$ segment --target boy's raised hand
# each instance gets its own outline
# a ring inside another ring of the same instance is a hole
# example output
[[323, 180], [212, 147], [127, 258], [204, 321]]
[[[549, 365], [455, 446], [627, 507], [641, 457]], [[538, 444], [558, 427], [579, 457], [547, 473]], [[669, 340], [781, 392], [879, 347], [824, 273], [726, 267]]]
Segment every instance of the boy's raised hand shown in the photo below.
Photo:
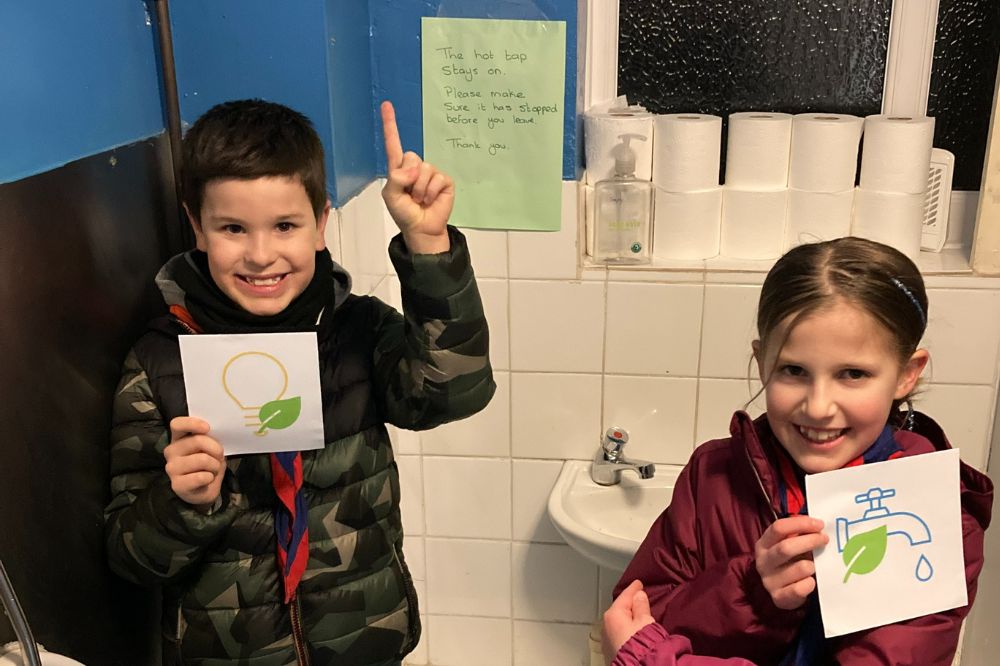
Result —
[[828, 537], [822, 532], [823, 524], [821, 520], [802, 515], [779, 519], [771, 524], [755, 545], [755, 565], [765, 587], [777, 608], [788, 610], [799, 608], [816, 588], [815, 567], [812, 557], [812, 551], [828, 543]]
[[381, 106], [381, 111], [388, 175], [382, 195], [389, 212], [400, 229], [410, 252], [416, 254], [430, 254], [448, 252], [450, 245], [446, 226], [454, 204], [454, 184], [451, 178], [428, 163], [412, 151], [403, 152], [392, 103], [385, 100]]
[[165, 469], [170, 479], [173, 491], [182, 500], [201, 509], [209, 508], [221, 494], [221, 486], [226, 470], [223, 448], [219, 442], [207, 434], [210, 428], [208, 423], [195, 417], [181, 416], [170, 420], [171, 442], [164, 450], [166, 462]]

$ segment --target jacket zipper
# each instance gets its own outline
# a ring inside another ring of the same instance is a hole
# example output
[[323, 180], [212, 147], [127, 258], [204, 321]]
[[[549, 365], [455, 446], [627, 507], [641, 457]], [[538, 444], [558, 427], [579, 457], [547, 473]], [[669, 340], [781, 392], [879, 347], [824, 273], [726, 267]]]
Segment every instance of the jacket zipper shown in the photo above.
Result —
[[411, 576], [407, 568], [403, 566], [397, 545], [393, 543], [392, 548], [392, 553], [396, 563], [400, 570], [404, 583], [404, 591], [408, 607], [408, 643], [402, 646], [401, 654], [416, 647], [419, 637], [416, 630], [419, 619], [419, 612], [415, 589], [413, 585]]
[[771, 497], [767, 492], [754, 462], [747, 447], [744, 445], [744, 452], [747, 458], [748, 463], [753, 471], [759, 487], [763, 495], [768, 507], [771, 512], [774, 521], [777, 521], [779, 517], [777, 512], [775, 511]]
[[310, 666], [310, 664], [301, 625], [299, 596], [296, 593], [289, 606], [293, 642], [299, 666]]

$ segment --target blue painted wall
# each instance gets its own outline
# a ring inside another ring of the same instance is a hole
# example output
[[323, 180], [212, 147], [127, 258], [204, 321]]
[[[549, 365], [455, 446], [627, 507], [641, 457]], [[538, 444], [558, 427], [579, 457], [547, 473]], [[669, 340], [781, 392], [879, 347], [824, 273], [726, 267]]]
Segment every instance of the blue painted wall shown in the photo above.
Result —
[[269, 0], [217, 0], [208, 4], [200, 0], [176, 0], [170, 4], [182, 121], [187, 125], [216, 103], [232, 99], [259, 98], [286, 104], [311, 118], [326, 148], [327, 187], [335, 206], [344, 202], [375, 177], [375, 164], [372, 150], [370, 53], [366, 4], [336, 0], [308, 0], [276, 4]]
[[327, 55], [328, 91], [333, 131], [332, 153], [337, 172], [337, 193], [348, 195], [339, 197], [342, 201], [361, 190], [376, 177], [376, 157], [382, 146], [373, 147], [372, 141], [376, 133], [372, 108], [378, 104], [372, 100], [372, 49], [368, 4], [362, 0], [327, 0], [326, 14], [328, 47]]
[[[327, 185], [335, 205], [341, 205], [385, 169], [378, 106], [382, 99], [391, 99], [397, 106], [404, 147], [422, 152], [419, 18], [426, 16], [564, 20], [567, 24], [567, 41], [565, 109], [576, 110], [577, 0], [297, 0], [277, 6], [269, 0], [174, 0], [170, 7], [182, 121], [188, 125], [216, 102], [255, 96], [287, 104], [311, 117], [326, 148]], [[156, 58], [155, 28], [142, 1], [90, 0], [51, 0], [44, 4], [0, 3], [0, 42], [5, 48], [0, 63], [0, 183], [53, 169], [70, 161], [161, 133], [164, 127]], [[575, 178], [579, 161], [576, 113], [565, 117], [564, 178]]]
[[165, 128], [159, 93], [154, 27], [148, 24], [144, 5], [141, 1], [103, 0], [47, 0], [43, 3], [27, 2], [0, 2], [0, 183], [11, 182], [117, 146], [125, 145], [160, 134]]
[[[579, 161], [576, 76], [577, 72], [577, 0], [370, 0], [374, 64], [374, 113], [378, 114], [378, 103], [384, 99], [392, 100], [397, 110], [397, 118], [404, 149], [422, 152], [421, 58], [420, 45], [420, 17], [481, 18], [566, 21], [566, 86], [564, 107], [567, 111], [564, 121], [563, 179], [576, 179]], [[376, 144], [379, 174], [386, 173], [380, 123], [376, 123], [377, 131]]]

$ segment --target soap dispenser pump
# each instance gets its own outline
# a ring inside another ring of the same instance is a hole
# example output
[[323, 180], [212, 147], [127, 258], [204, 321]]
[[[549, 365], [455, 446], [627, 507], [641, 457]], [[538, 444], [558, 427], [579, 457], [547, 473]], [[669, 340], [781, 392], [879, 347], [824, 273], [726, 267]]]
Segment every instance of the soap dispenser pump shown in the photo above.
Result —
[[595, 231], [594, 235], [593, 258], [597, 262], [611, 264], [641, 264], [650, 262], [651, 249], [652, 182], [635, 178], [635, 153], [630, 144], [630, 139], [647, 140], [644, 136], [636, 134], [620, 134], [621, 142], [612, 148], [612, 155], [615, 160], [615, 172], [611, 178], [597, 182], [594, 188]]

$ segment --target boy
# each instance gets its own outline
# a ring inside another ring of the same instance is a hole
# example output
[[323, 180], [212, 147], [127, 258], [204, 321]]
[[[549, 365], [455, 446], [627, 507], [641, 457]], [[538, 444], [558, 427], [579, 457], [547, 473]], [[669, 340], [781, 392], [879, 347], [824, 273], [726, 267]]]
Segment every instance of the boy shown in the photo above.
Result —
[[[390, 242], [389, 252], [401, 282], [405, 316], [374, 298], [351, 295], [349, 275], [330, 259], [323, 237], [331, 206], [326, 197], [322, 146], [308, 119], [289, 108], [257, 99], [219, 104], [199, 119], [185, 135], [181, 173], [184, 206], [197, 240], [197, 249], [170, 259], [156, 278], [171, 313], [154, 321], [129, 354], [114, 405], [111, 458], [112, 500], [106, 510], [107, 540], [111, 568], [129, 580], [164, 587], [163, 664], [274, 666], [344, 664], [369, 666], [396, 664], [417, 645], [420, 629], [415, 592], [402, 553], [398, 474], [384, 423], [422, 430], [478, 412], [495, 392], [488, 356], [488, 332], [463, 236], [447, 224], [454, 196], [453, 181], [411, 152], [403, 153], [391, 104], [381, 106], [389, 176], [382, 197], [402, 233]], [[177, 339], [180, 334], [312, 331], [317, 332], [326, 447], [299, 453], [224, 457], [225, 442], [214, 440], [208, 423], [188, 415]]]

